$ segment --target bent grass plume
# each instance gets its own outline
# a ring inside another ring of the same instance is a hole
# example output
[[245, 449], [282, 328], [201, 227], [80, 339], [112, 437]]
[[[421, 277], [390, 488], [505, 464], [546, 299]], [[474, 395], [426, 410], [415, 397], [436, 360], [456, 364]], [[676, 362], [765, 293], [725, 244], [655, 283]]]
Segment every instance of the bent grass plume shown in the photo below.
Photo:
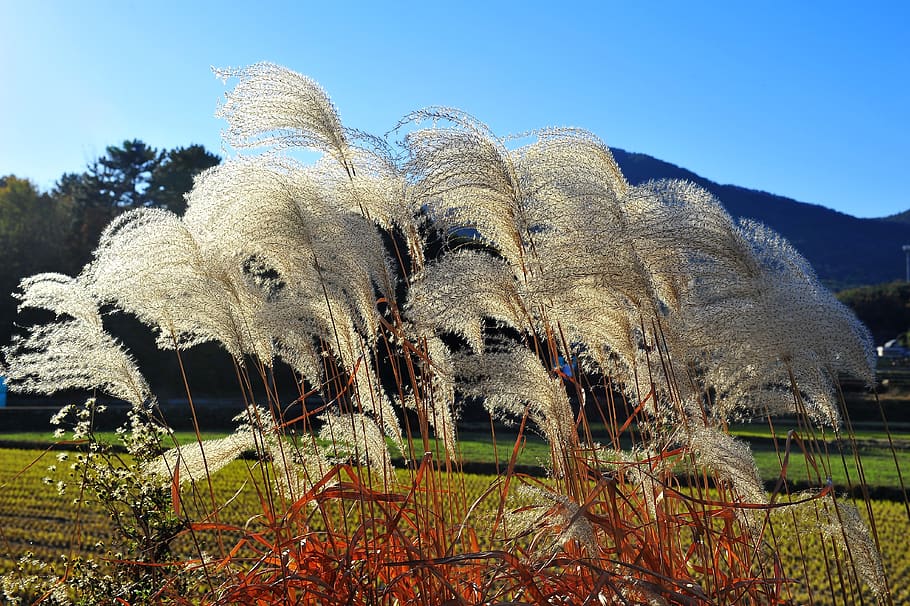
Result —
[[[607, 147], [589, 132], [555, 128], [503, 139], [460, 111], [436, 107], [414, 113], [397, 125], [398, 145], [344, 126], [327, 94], [311, 79], [271, 64], [217, 73], [238, 83], [218, 112], [228, 123], [225, 139], [239, 154], [198, 176], [184, 216], [153, 208], [121, 214], [104, 232], [92, 262], [75, 278], [45, 274], [22, 281], [21, 306], [46, 308], [58, 317], [2, 351], [11, 388], [48, 393], [77, 386], [128, 401], [146, 422], [159, 423], [153, 397], [128, 353], [103, 327], [111, 309], [132, 314], [154, 331], [161, 347], [179, 352], [204, 342], [217, 342], [233, 357], [246, 413], [236, 435], [164, 451], [145, 462], [144, 474], [172, 483], [172, 497], [199, 552], [175, 572], [158, 576], [152, 601], [227, 603], [601, 603], [788, 603], [799, 580], [780, 567], [774, 519], [803, 501], [767, 497], [748, 448], [725, 432], [731, 420], [789, 414], [805, 429], [841, 425], [836, 383], [839, 372], [872, 382], [869, 333], [818, 281], [807, 262], [781, 238], [758, 224], [734, 222], [712, 195], [692, 183], [662, 181], [633, 186], [626, 181]], [[848, 549], [831, 550], [837, 570], [825, 582], [857, 597], [864, 580], [883, 603], [890, 600], [874, 540], [827, 488], [809, 497], [826, 538], [861, 537], [862, 558]], [[457, 423], [463, 408], [482, 404], [489, 414], [495, 447], [506, 461], [501, 478], [470, 502], [460, 462]], [[223, 523], [210, 476], [243, 451], [254, 454], [248, 478], [263, 506], [244, 527]], [[536, 480], [514, 472], [528, 430], [538, 431], [550, 445], [549, 478]], [[322, 159], [305, 166], [282, 152], [302, 148], [318, 152]], [[187, 570], [198, 576], [198, 592], [190, 598], [179, 592]], [[281, 363], [296, 374], [290, 392], [276, 380]], [[515, 442], [496, 441], [503, 423], [519, 427]], [[198, 546], [206, 533], [215, 533], [217, 554], [204, 554]]]

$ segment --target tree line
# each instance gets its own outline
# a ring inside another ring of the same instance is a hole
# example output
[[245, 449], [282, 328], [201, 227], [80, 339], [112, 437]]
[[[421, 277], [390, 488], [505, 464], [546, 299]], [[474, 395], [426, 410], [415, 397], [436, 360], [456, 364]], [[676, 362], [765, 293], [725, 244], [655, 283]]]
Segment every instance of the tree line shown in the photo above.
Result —
[[882, 284], [866, 286], [842, 291], [837, 294], [839, 300], [852, 309], [868, 328], [878, 346], [891, 339], [898, 339], [905, 344], [910, 343], [910, 297], [910, 283], [901, 280]]
[[186, 205], [184, 196], [192, 187], [194, 177], [204, 170], [220, 163], [221, 158], [199, 145], [158, 150], [137, 139], [106, 147], [104, 154], [90, 163], [82, 173], [64, 173], [50, 191], [43, 192], [29, 179], [14, 175], [0, 176], [0, 344], [7, 344], [15, 331], [17, 301], [13, 295], [23, 277], [42, 272], [58, 272], [74, 276], [88, 262], [104, 228], [116, 216], [128, 210], [141, 207], [159, 208], [182, 214]]

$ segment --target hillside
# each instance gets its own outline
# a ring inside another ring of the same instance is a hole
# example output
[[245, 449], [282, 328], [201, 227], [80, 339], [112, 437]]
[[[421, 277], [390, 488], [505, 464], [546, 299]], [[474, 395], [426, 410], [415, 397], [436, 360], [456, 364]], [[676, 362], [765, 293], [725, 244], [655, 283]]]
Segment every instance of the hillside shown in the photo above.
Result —
[[863, 285], [887, 282], [905, 278], [905, 256], [901, 247], [910, 243], [910, 223], [897, 220], [873, 219], [861, 219], [823, 207], [764, 192], [731, 185], [718, 184], [680, 167], [646, 155], [613, 148], [614, 157], [629, 181], [636, 184], [653, 179], [671, 178], [686, 179], [697, 183], [713, 193], [734, 217], [746, 217], [762, 222], [782, 234], [810, 261], [821, 279], [829, 287], [836, 290]]
[[885, 221], [897, 222], [902, 223], [910, 223], [910, 210], [906, 210], [906, 211], [885, 217], [884, 218]]

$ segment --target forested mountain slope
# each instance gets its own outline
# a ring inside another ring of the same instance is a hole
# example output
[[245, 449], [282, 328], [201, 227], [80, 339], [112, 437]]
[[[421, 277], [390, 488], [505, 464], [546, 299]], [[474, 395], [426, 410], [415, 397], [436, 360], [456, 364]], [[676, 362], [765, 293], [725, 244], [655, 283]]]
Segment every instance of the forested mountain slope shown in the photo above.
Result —
[[880, 219], [861, 219], [814, 204], [803, 203], [789, 198], [733, 185], [720, 185], [685, 169], [644, 154], [627, 152], [613, 147], [614, 157], [629, 181], [636, 184], [653, 179], [671, 178], [686, 179], [699, 184], [713, 193], [734, 217], [747, 217], [764, 223], [788, 239], [812, 264], [819, 276], [826, 285], [835, 290], [863, 285], [886, 282], [905, 277], [905, 256], [901, 246], [910, 243], [910, 223]]

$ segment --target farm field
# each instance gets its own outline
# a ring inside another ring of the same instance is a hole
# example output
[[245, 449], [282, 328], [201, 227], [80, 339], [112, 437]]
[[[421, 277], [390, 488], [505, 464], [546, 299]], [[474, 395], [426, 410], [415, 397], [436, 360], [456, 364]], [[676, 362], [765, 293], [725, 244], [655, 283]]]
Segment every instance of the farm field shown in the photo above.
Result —
[[[891, 437], [897, 448], [893, 452], [888, 446], [888, 435], [880, 431], [857, 431], [856, 436], [863, 474], [870, 487], [898, 490], [903, 482], [905, 488], [910, 488], [910, 434], [894, 433]], [[803, 452], [795, 442], [791, 444], [786, 475], [787, 480], [800, 486], [824, 484], [828, 476], [836, 486], [845, 488], [858, 486], [860, 474], [849, 444], [830, 441], [827, 448], [819, 452]], [[489, 434], [476, 431], [460, 432], [458, 445], [462, 461], [469, 465], [478, 465], [492, 473], [506, 469], [517, 436], [506, 432], [498, 435], [495, 447], [491, 442]], [[744, 426], [733, 430], [733, 434], [749, 442], [762, 479], [768, 482], [776, 482], [780, 476], [781, 462], [786, 456], [786, 437], [778, 435], [776, 447], [766, 426]], [[549, 448], [545, 442], [532, 434], [524, 437], [515, 463], [525, 469], [543, 467], [550, 458]], [[53, 432], [14, 432], [0, 433], [0, 444], [14, 445], [18, 448], [49, 447], [55, 444]], [[172, 437], [179, 444], [195, 443], [196, 435], [190, 432], [175, 432]], [[117, 437], [114, 432], [98, 432], [97, 438], [108, 443], [117, 443]], [[203, 440], [225, 437], [227, 432], [203, 432]], [[431, 444], [431, 448], [441, 451], [440, 444]], [[898, 474], [895, 458], [903, 475]]]
[[[75, 507], [72, 503], [75, 494], [59, 495], [54, 484], [57, 478], [64, 478], [68, 463], [57, 460], [59, 453], [34, 450], [0, 449], [0, 540], [4, 555], [0, 556], [0, 573], [9, 570], [17, 558], [29, 551], [50, 562], [59, 561], [59, 554], [89, 554], [104, 558], [117, 551], [118, 546], [111, 543], [113, 532], [105, 514], [89, 506]], [[774, 530], [787, 574], [799, 579], [803, 574], [817, 580], [811, 599], [818, 604], [836, 604], [840, 589], [826, 584], [825, 552], [834, 548], [800, 524], [798, 533], [794, 521], [785, 515], [775, 518]], [[904, 538], [910, 531], [905, 505], [899, 502], [873, 501], [872, 508], [895, 603], [910, 603], [910, 546]], [[219, 522], [240, 527], [256, 523], [250, 516], [261, 510], [259, 498], [250, 480], [256, 473], [256, 462], [236, 461], [215, 475], [211, 492], [218, 503], [229, 503], [220, 512]], [[495, 479], [493, 475], [464, 474], [463, 497], [470, 503], [485, 491]], [[791, 589], [794, 603], [807, 603], [810, 598], [808, 591], [798, 582]], [[190, 542], [178, 540], [177, 550], [189, 557], [196, 550]], [[210, 499], [209, 489], [204, 487], [195, 498]], [[183, 496], [186, 509], [193, 509], [192, 497]], [[480, 516], [491, 515], [482, 506], [474, 515]], [[201, 537], [201, 548], [216, 548]], [[860, 513], [867, 519], [863, 503], [857, 503]], [[55, 474], [48, 471], [48, 466], [58, 466]]]

